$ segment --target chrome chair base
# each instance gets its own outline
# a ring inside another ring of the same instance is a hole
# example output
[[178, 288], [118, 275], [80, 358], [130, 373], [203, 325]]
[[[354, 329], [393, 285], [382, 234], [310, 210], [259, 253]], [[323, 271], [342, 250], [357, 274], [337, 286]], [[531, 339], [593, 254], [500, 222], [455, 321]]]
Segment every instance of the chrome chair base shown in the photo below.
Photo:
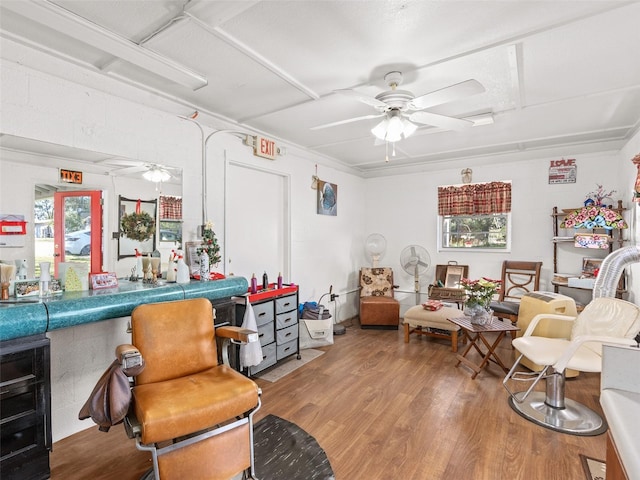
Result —
[[[564, 398], [564, 408], [552, 407], [545, 402], [546, 396], [545, 392], [531, 392], [521, 403], [511, 396], [509, 398], [509, 404], [514, 411], [523, 417], [539, 425], [560, 432], [580, 436], [595, 436], [604, 433], [607, 429], [607, 424], [596, 412], [573, 400]], [[521, 399], [525, 392], [518, 392], [514, 396]]]

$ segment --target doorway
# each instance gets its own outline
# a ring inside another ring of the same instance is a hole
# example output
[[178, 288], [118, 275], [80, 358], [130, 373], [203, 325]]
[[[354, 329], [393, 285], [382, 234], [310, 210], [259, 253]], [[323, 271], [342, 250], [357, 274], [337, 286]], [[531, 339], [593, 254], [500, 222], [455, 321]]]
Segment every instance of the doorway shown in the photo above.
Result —
[[34, 210], [35, 226], [35, 275], [39, 276], [40, 262], [50, 262], [54, 267], [53, 275], [58, 276], [59, 262], [79, 262], [87, 264], [90, 272], [102, 272], [102, 191], [80, 191], [76, 190], [58, 191], [59, 187], [50, 187], [38, 185], [36, 191]]

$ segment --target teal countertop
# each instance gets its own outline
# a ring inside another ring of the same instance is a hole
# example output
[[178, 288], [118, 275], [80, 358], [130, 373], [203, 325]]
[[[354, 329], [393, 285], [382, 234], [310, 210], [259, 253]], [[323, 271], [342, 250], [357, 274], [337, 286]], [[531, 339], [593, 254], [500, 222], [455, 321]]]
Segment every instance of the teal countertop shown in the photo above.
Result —
[[211, 300], [243, 295], [247, 292], [248, 282], [244, 277], [230, 277], [225, 279], [206, 282], [193, 281], [188, 284], [178, 284], [174, 283], [157, 286], [153, 286], [121, 279], [117, 288], [76, 292], [66, 292], [44, 298], [13, 298], [8, 302], [0, 301], [0, 341], [32, 335], [69, 327], [121, 317], [129, 316], [135, 307], [142, 304], [193, 298], [207, 298]]

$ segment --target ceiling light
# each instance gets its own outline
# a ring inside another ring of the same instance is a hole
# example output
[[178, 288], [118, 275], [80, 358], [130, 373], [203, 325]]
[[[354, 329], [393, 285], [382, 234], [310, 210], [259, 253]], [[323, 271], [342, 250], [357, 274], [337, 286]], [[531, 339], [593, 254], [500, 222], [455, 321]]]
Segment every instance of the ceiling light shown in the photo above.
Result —
[[3, 2], [3, 7], [29, 19], [39, 23], [128, 62], [173, 82], [195, 90], [205, 86], [209, 83], [205, 77], [168, 58], [158, 54], [131, 41], [47, 0], [36, 2]]
[[403, 117], [400, 111], [394, 110], [389, 112], [387, 117], [374, 127], [371, 131], [378, 140], [390, 142], [396, 142], [411, 135], [417, 130], [418, 126]]
[[474, 115], [472, 116], [464, 117], [465, 120], [473, 121], [473, 126], [489, 125], [494, 123], [493, 113], [484, 113], [482, 114]]
[[171, 178], [171, 175], [164, 168], [157, 166], [151, 166], [148, 170], [143, 173], [143, 178], [154, 183], [165, 182]]

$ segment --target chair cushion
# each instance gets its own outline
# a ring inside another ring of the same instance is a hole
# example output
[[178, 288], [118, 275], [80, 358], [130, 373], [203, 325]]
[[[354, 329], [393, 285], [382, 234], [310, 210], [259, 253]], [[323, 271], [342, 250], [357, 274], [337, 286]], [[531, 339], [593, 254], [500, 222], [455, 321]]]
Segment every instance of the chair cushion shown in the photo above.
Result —
[[425, 310], [421, 305], [417, 305], [408, 309], [404, 315], [404, 323], [413, 326], [417, 326], [435, 328], [450, 331], [458, 331], [460, 327], [447, 320], [450, 318], [456, 318], [462, 316], [463, 312], [458, 309], [450, 307], [444, 307], [436, 311]]
[[490, 302], [490, 308], [496, 313], [500, 313], [512, 315], [517, 316], [519, 312], [519, 308], [520, 304], [517, 302], [504, 301], [500, 302], [496, 301]]
[[360, 274], [361, 297], [376, 296], [380, 296], [393, 297], [393, 272], [391, 268], [387, 267], [376, 267], [372, 268], [362, 268]]
[[211, 427], [247, 412], [258, 404], [258, 387], [253, 381], [227, 366], [222, 365], [192, 375], [166, 381], [135, 386], [133, 392], [135, 413], [142, 427], [142, 440], [144, 444], [160, 442], [196, 432]]
[[[555, 365], [569, 346], [571, 341], [564, 339], [531, 336], [515, 338], [512, 343], [517, 350], [534, 363], [540, 365]], [[582, 345], [576, 352], [568, 363], [566, 368], [586, 372], [601, 372], [601, 356], [596, 353], [592, 350]]]

